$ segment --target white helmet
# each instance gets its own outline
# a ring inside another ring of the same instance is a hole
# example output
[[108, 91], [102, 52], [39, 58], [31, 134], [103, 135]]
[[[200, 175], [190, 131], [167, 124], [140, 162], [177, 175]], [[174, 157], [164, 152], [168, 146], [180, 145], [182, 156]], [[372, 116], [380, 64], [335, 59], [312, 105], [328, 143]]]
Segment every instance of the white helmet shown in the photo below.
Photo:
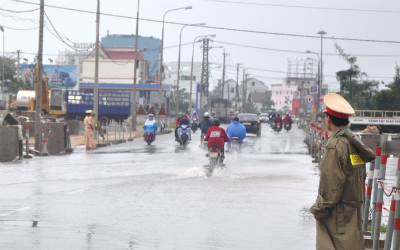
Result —
[[153, 115], [154, 114], [150, 113], [147, 115], [153, 117]]
[[207, 112], [205, 112], [204, 115], [204, 117], [209, 117], [211, 115]]
[[193, 111], [193, 114], [196, 114], [196, 111]]

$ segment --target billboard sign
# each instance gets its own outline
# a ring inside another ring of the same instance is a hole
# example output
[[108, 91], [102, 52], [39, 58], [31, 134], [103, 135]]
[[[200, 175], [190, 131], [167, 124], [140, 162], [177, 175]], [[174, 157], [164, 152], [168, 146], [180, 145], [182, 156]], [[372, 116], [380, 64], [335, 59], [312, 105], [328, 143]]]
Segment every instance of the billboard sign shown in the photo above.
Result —
[[[49, 80], [49, 89], [56, 88], [76, 90], [79, 90], [79, 69], [78, 65], [43, 65], [44, 72], [45, 72]], [[35, 65], [27, 64], [21, 64], [21, 79], [25, 82], [32, 84], [32, 86], [35, 81]]]
[[318, 92], [318, 86], [316, 85], [312, 86], [310, 86], [310, 94], [317, 94]]

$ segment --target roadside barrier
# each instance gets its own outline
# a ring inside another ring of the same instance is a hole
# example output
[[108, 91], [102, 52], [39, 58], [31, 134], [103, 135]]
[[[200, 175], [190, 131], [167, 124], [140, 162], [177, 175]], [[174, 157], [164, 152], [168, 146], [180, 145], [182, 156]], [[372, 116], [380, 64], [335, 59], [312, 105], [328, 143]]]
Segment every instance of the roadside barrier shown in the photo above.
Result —
[[379, 248], [379, 241], [381, 220], [382, 216], [383, 196], [383, 190], [382, 183], [385, 179], [386, 170], [387, 156], [388, 155], [382, 155], [381, 158], [379, 175], [379, 179], [377, 195], [376, 211], [375, 216], [375, 227], [373, 231], [371, 231], [371, 235], [374, 234], [373, 241], [373, 250], [378, 250]]
[[[388, 221], [387, 228], [386, 237], [384, 246], [384, 250], [390, 250], [391, 248], [392, 241], [393, 235], [394, 226], [395, 212], [396, 202], [395, 195], [392, 195], [391, 203], [390, 208]], [[400, 178], [399, 177], [399, 171], [397, 167], [396, 172], [396, 179]], [[394, 193], [397, 194], [397, 192]]]
[[41, 153], [38, 155], [43, 156], [48, 156], [48, 153], [45, 152], [45, 148], [47, 140], [44, 135], [45, 134], [44, 131], [44, 126], [42, 126], [42, 138]]
[[45, 147], [48, 153], [49, 150], [48, 147], [48, 143], [50, 138], [52, 127], [52, 125], [50, 125], [49, 132], [47, 136], [47, 141], [45, 143]]
[[370, 212], [371, 199], [372, 187], [373, 183], [374, 173], [375, 160], [371, 162], [370, 163], [367, 188], [366, 197], [363, 204], [364, 204], [363, 221], [363, 231], [367, 231], [368, 226], [369, 210]]
[[113, 142], [111, 143], [113, 144], [116, 145], [114, 144], [119, 144], [118, 140], [117, 142], [117, 136], [116, 138], [117, 134], [117, 123], [115, 119], [113, 124], [114, 126], [114, 138], [115, 138]]
[[128, 139], [128, 141], [133, 141], [132, 134], [132, 126], [133, 120], [134, 119], [130, 118], [130, 135]]
[[69, 124], [70, 123], [66, 123], [66, 141], [67, 143], [65, 151], [67, 153], [71, 153], [73, 150], [70, 137]]
[[124, 120], [123, 120], [121, 125], [122, 127], [122, 131], [123, 133], [122, 138], [125, 142], [125, 131]]
[[374, 183], [373, 187], [373, 191], [372, 204], [373, 202], [372, 211], [371, 231], [371, 238], [373, 241], [374, 237], [375, 221], [377, 205], [378, 186], [378, 182], [377, 181], [379, 178], [380, 172], [381, 152], [381, 147], [376, 147], [376, 155], [374, 172], [374, 176], [373, 183]]
[[27, 126], [25, 127], [26, 133], [26, 155], [25, 153], [24, 158], [32, 158], [32, 157], [29, 153], [29, 128], [30, 130], [29, 126]]
[[395, 186], [396, 184], [396, 191], [394, 197], [396, 202], [395, 209], [394, 229], [393, 232], [393, 249], [399, 249], [400, 245], [400, 192], [399, 194], [400, 186], [400, 176], [399, 178], [400, 172], [400, 158], [399, 156], [398, 167], [398, 175], [396, 179]]

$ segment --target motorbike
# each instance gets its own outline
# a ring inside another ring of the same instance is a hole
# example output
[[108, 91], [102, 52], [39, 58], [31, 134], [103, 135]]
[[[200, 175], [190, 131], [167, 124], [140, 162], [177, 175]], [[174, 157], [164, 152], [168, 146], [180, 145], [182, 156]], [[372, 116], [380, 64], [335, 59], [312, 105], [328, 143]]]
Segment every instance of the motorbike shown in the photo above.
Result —
[[184, 124], [180, 126], [181, 130], [180, 128], [179, 140], [180, 144], [181, 145], [185, 146], [188, 142], [189, 136], [189, 130], [190, 130], [189, 126]]
[[192, 128], [193, 133], [195, 133], [198, 127], [197, 120], [197, 118], [193, 118], [192, 121], [191, 130]]
[[203, 149], [207, 149], [208, 147], [208, 141], [205, 141], [206, 135], [207, 134], [202, 134], [201, 137], [201, 145]]
[[282, 123], [281, 122], [277, 122], [276, 125], [275, 129], [274, 129], [278, 134], [282, 129]]
[[208, 156], [209, 158], [209, 164], [205, 166], [205, 167], [207, 171], [207, 176], [211, 176], [215, 168], [219, 166], [223, 166], [223, 159], [221, 150], [218, 146], [214, 145], [212, 145], [208, 150], [207, 158]]
[[157, 127], [157, 125], [143, 125], [144, 130], [145, 128], [145, 133], [144, 140], [148, 145], [149, 147], [153, 141], [154, 143], [155, 137], [155, 135], [154, 134]]
[[241, 150], [241, 146], [239, 140], [239, 138], [237, 137], [232, 137], [231, 143], [231, 147], [229, 151], [232, 153], [233, 152], [240, 152]]
[[288, 132], [290, 129], [291, 131], [291, 125], [289, 123], [285, 123], [284, 129]]

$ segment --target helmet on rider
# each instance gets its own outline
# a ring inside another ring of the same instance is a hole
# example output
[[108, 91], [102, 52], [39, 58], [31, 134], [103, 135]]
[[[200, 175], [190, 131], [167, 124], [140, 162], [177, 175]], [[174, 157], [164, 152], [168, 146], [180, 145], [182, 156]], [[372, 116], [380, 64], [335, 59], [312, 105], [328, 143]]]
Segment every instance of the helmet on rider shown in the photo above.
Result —
[[204, 115], [205, 118], [209, 118], [209, 116], [210, 116], [208, 112], [205, 112]]
[[151, 113], [150, 113], [147, 115], [152, 117], [155, 116]]
[[196, 114], [196, 111], [193, 111], [193, 114]]
[[220, 122], [219, 119], [215, 118], [214, 118], [212, 122], [212, 125], [215, 126], [220, 126]]
[[235, 121], [239, 122], [239, 117], [237, 116], [236, 115], [233, 119], [233, 121]]

